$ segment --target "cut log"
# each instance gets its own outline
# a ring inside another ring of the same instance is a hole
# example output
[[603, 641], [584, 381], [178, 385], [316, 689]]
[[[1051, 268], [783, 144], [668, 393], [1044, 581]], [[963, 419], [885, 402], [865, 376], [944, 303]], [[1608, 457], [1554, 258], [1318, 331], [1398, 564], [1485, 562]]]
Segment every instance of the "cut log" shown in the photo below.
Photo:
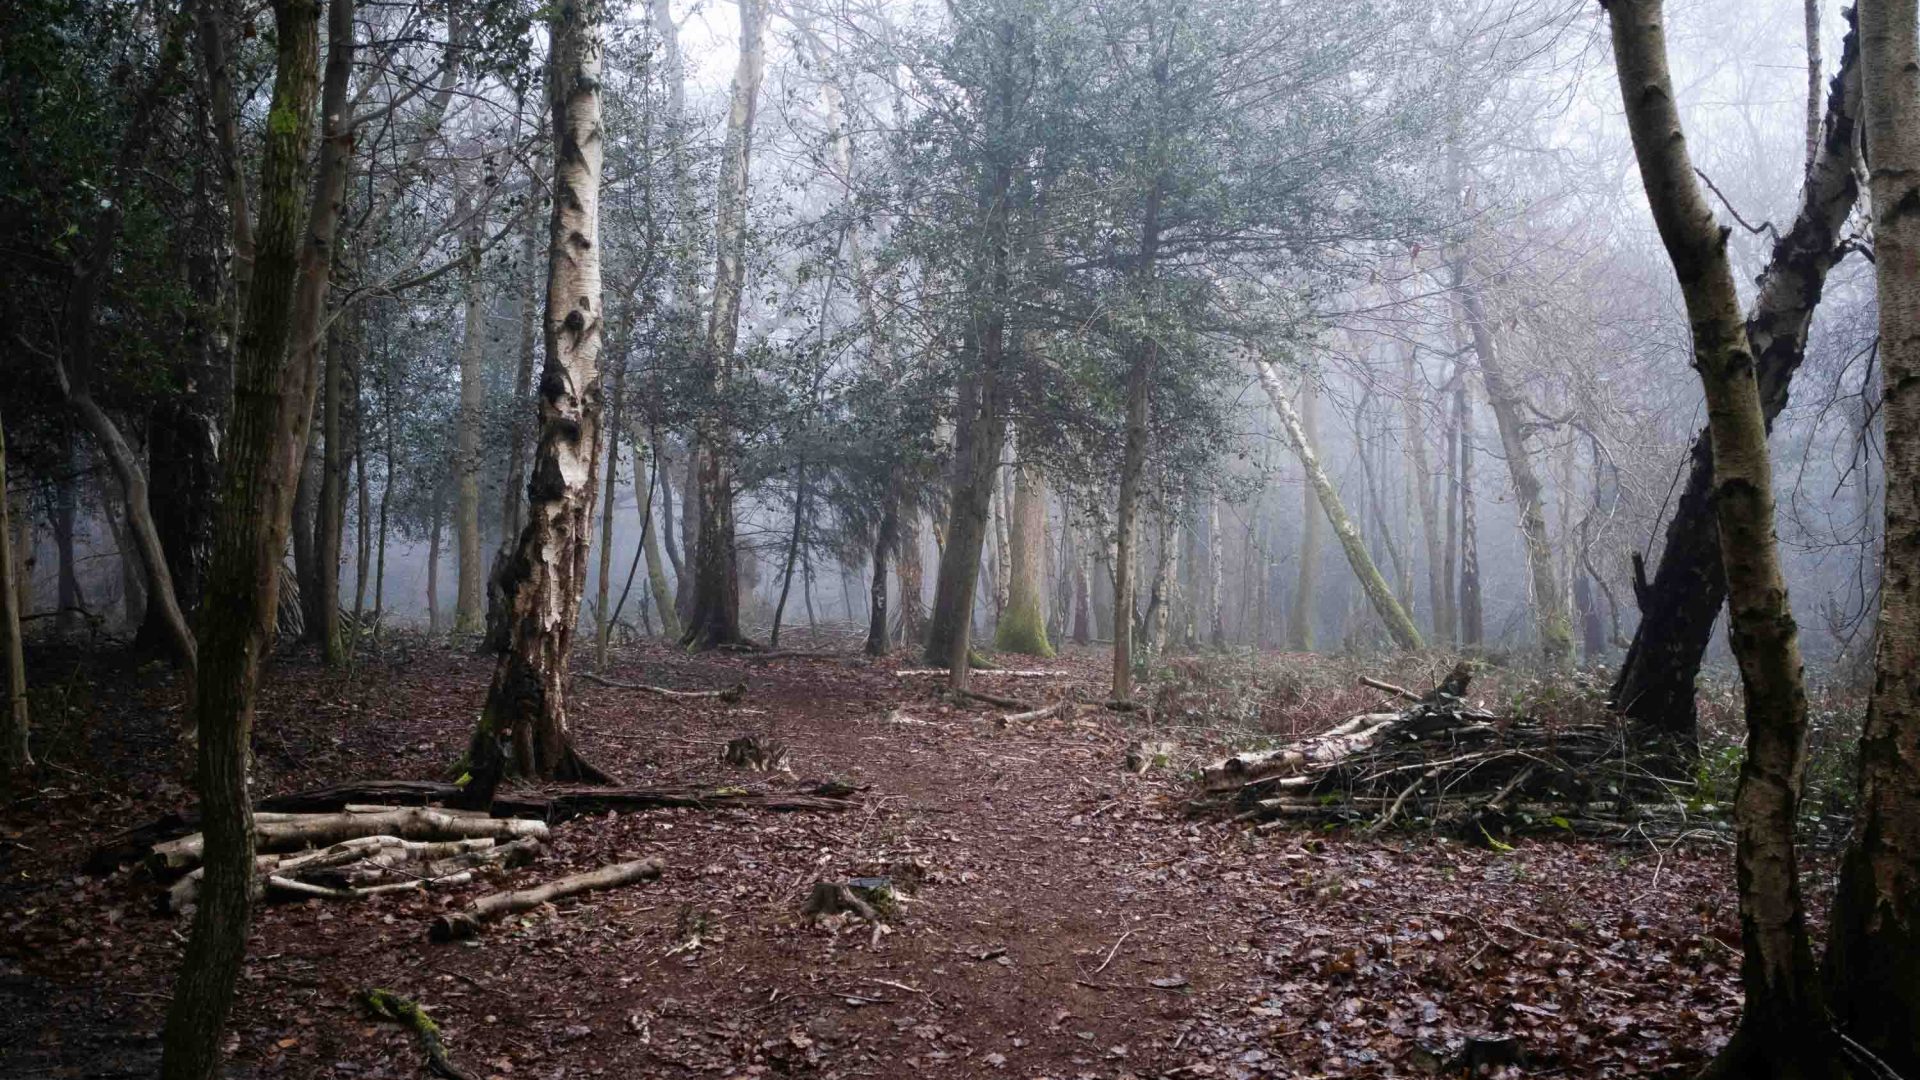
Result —
[[1309, 766], [1334, 764], [1374, 745], [1402, 715], [1398, 713], [1371, 713], [1356, 716], [1321, 735], [1266, 751], [1237, 753], [1202, 770], [1202, 783], [1207, 791], [1233, 791], [1257, 780], [1296, 774]]
[[[492, 818], [528, 818], [554, 824], [579, 816], [613, 811], [632, 812], [669, 808], [713, 810], [729, 808], [767, 812], [838, 812], [860, 807], [860, 801], [834, 796], [704, 789], [689, 787], [600, 787], [552, 788], [496, 795], [491, 808]], [[375, 781], [337, 785], [262, 799], [255, 825], [282, 823], [317, 813], [334, 814], [365, 804], [426, 804], [457, 798], [463, 793], [459, 785], [430, 781]], [[171, 814], [112, 835], [95, 850], [86, 865], [90, 873], [107, 874], [123, 865], [151, 859], [155, 848], [191, 835], [199, 821], [192, 815]], [[488, 813], [440, 808], [439, 813], [487, 821]], [[174, 867], [173, 873], [197, 863], [197, 858]]]
[[590, 891], [617, 887], [658, 878], [663, 870], [659, 860], [650, 858], [606, 866], [596, 870], [566, 877], [531, 889], [504, 891], [479, 898], [459, 912], [443, 914], [435, 919], [430, 928], [429, 938], [437, 943], [477, 937], [486, 924], [510, 914], [531, 909], [555, 900]]
[[[500, 846], [491, 838], [473, 838], [450, 841], [410, 841], [388, 835], [355, 838], [317, 851], [256, 856], [256, 873], [265, 878], [301, 879], [329, 887], [352, 887], [408, 880], [447, 885], [455, 882], [438, 880], [485, 865], [522, 865], [538, 852], [541, 840], [530, 836]], [[205, 870], [196, 868], [169, 887], [165, 907], [176, 914], [197, 901]], [[409, 874], [402, 874], [397, 868], [423, 862]]]
[[658, 686], [613, 680], [588, 672], [578, 672], [576, 677], [592, 683], [610, 688], [642, 692], [668, 698], [683, 699], [716, 699], [728, 703], [740, 701], [746, 693], [746, 683], [741, 681], [728, 688], [713, 690], [680, 690]]
[[[544, 823], [513, 818], [498, 819], [417, 807], [369, 813], [343, 812], [329, 814], [297, 815], [281, 818], [256, 819], [255, 831], [257, 850], [268, 853], [327, 846], [356, 838], [389, 836], [407, 840], [449, 840], [486, 837], [508, 839], [530, 836], [545, 839], [548, 829]], [[200, 863], [204, 839], [197, 833], [154, 846], [151, 862], [156, 871], [181, 871]]]

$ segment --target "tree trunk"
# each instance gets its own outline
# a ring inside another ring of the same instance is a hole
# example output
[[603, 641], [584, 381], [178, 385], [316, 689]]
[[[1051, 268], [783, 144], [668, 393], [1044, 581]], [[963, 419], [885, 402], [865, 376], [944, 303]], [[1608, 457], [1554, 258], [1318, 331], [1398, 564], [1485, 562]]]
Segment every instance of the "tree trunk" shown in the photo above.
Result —
[[468, 803], [486, 807], [504, 775], [604, 782], [605, 776], [577, 756], [568, 729], [566, 691], [568, 663], [587, 573], [597, 481], [602, 395], [598, 362], [603, 343], [599, 202], [603, 148], [600, 91], [602, 44], [599, 9], [594, 0], [575, 0], [554, 11], [546, 82], [552, 122], [554, 200], [550, 226], [548, 282], [544, 324], [545, 362], [540, 382], [538, 443], [534, 454], [526, 525], [501, 580], [510, 616], [507, 647], [501, 652], [469, 753]]
[[1207, 571], [1205, 583], [1207, 606], [1207, 644], [1214, 650], [1224, 649], [1226, 645], [1225, 624], [1223, 614], [1223, 575], [1224, 565], [1218, 494], [1209, 496], [1207, 554]]
[[70, 474], [56, 478], [50, 520], [56, 548], [56, 593], [55, 630], [63, 636], [80, 628], [81, 598], [75, 570], [74, 540], [76, 511], [76, 477]]
[[1745, 691], [1748, 738], [1735, 806], [1745, 1008], [1735, 1035], [1708, 1071], [1713, 1075], [1803, 1077], [1840, 1075], [1840, 1058], [1826, 1014], [1807, 936], [1796, 862], [1794, 826], [1805, 759], [1806, 705], [1800, 653], [1774, 536], [1774, 500], [1765, 421], [1750, 348], [1721, 229], [1694, 178], [1668, 73], [1662, 7], [1660, 0], [1610, 0], [1608, 7], [1623, 99], [1640, 170], [1657, 226], [1674, 265], [1691, 323], [1695, 360], [1706, 398], [1715, 464], [1713, 497], [1732, 612], [1729, 635]]
[[898, 503], [897, 520], [899, 532], [896, 573], [898, 584], [898, 603], [897, 638], [904, 643], [921, 644], [927, 632], [927, 623], [920, 535], [921, 507], [902, 496]]
[[[352, 0], [337, 0], [328, 7], [329, 44], [323, 111], [328, 120], [309, 210], [300, 211], [314, 115], [318, 57], [317, 6], [297, 0], [274, 0], [277, 59], [270, 115], [275, 118], [264, 130], [259, 196], [262, 209], [253, 279], [236, 355], [235, 408], [228, 439], [199, 642], [200, 663], [192, 709], [198, 733], [198, 774], [206, 859], [202, 893], [166, 1020], [162, 1070], [164, 1080], [210, 1080], [219, 1070], [223, 1035], [251, 924], [254, 877], [253, 824], [246, 765], [260, 668], [275, 623], [280, 561], [290, 522], [292, 492], [311, 412], [314, 352], [293, 337], [307, 303], [324, 304], [328, 257], [349, 147], [345, 126], [354, 50]], [[321, 256], [317, 282], [306, 275], [314, 256]]]
[[[664, 461], [655, 458], [645, 504], [640, 507], [642, 522], [641, 542], [647, 567], [649, 589], [653, 604], [660, 616], [662, 636], [673, 641], [679, 640], [681, 631], [661, 555], [660, 536], [671, 528], [670, 514], [657, 520], [652, 512], [653, 493], [652, 487], [664, 482], [667, 474]], [[636, 433], [633, 440], [637, 489], [639, 462], [644, 458], [646, 446]], [[670, 492], [662, 492], [663, 509], [670, 507]]]
[[426, 588], [430, 635], [437, 636], [442, 628], [439, 603], [439, 586], [441, 555], [445, 516], [445, 491], [446, 481], [444, 477], [434, 490], [428, 536], [429, 545]]
[[759, 93], [764, 76], [764, 38], [769, 17], [768, 0], [738, 0], [742, 35], [723, 152], [716, 219], [716, 260], [713, 302], [703, 353], [711, 388], [713, 414], [702, 419], [698, 438], [700, 522], [695, 553], [693, 610], [683, 631], [683, 642], [700, 650], [746, 642], [739, 621], [739, 591], [733, 499], [732, 432], [729, 403], [745, 274], [745, 253], [751, 153]]
[[1826, 983], [1841, 1028], [1905, 1076], [1920, 1075], [1920, 42], [1915, 0], [1864, 0], [1859, 6], [1866, 133], [1878, 293], [1886, 513], [1874, 683], [1860, 746], [1860, 798], [1833, 908]]
[[5, 649], [6, 679], [6, 726], [0, 733], [0, 778], [11, 779], [34, 767], [29, 745], [29, 716], [18, 591], [15, 584], [4, 428], [0, 428], [0, 645]]
[[1543, 487], [1526, 444], [1518, 392], [1508, 381], [1493, 328], [1488, 319], [1470, 254], [1457, 254], [1454, 275], [1460, 301], [1508, 465], [1518, 507], [1520, 529], [1528, 560], [1529, 599], [1544, 663], [1553, 668], [1569, 666], [1573, 655], [1572, 633], [1565, 600], [1560, 587], [1544, 513]]
[[1364, 541], [1353, 524], [1331, 483], [1320, 465], [1316, 451], [1277, 374], [1269, 362], [1255, 357], [1255, 364], [1260, 380], [1307, 475], [1310, 490], [1316, 494], [1321, 507], [1367, 597], [1395, 645], [1402, 650], [1414, 651], [1425, 647], [1417, 630], [1368, 553]]
[[[1091, 569], [1093, 556], [1091, 538], [1083, 535], [1072, 565], [1071, 604], [1071, 634], [1074, 644], [1084, 646], [1090, 644], [1093, 636]], [[1063, 528], [1071, 530], [1075, 526], [1070, 521], [1063, 524]]]
[[[523, 407], [532, 397], [532, 379], [538, 339], [539, 301], [533, 289], [521, 287], [518, 360], [513, 388], [511, 416], [515, 417], [511, 430], [502, 500], [501, 529], [503, 558], [516, 545], [522, 526], [522, 511], [526, 503], [526, 458], [535, 433], [527, 418], [531, 413]], [[522, 236], [522, 247], [519, 264], [528, 278], [532, 278], [537, 262], [537, 223], [535, 214], [528, 214]]]
[[[1301, 526], [1301, 541], [1297, 579], [1288, 622], [1288, 650], [1296, 652], [1311, 652], [1315, 646], [1316, 588], [1320, 574], [1321, 532], [1323, 525], [1314, 488], [1310, 480], [1302, 487]], [[1312, 385], [1303, 385], [1300, 394], [1300, 426], [1305, 444], [1314, 445], [1318, 439], [1318, 393]]]
[[315, 550], [318, 590], [314, 614], [318, 616], [318, 625], [310, 624], [309, 633], [317, 638], [325, 665], [332, 667], [344, 664], [346, 647], [340, 616], [340, 578], [345, 516], [347, 470], [350, 458], [346, 444], [347, 374], [353, 342], [352, 315], [339, 313], [328, 327], [322, 400], [323, 452], [317, 511]]
[[[458, 566], [457, 587], [452, 632], [456, 636], [475, 634], [484, 630], [485, 576], [481, 553], [480, 496], [481, 442], [486, 376], [484, 361], [486, 306], [479, 265], [483, 215], [475, 214], [465, 237], [465, 266], [461, 274], [464, 299], [463, 336], [459, 359], [459, 403], [456, 415], [456, 500], [454, 519]], [[460, 210], [472, 211], [463, 188]]]
[[135, 179], [147, 159], [154, 133], [163, 126], [156, 114], [174, 90], [174, 78], [184, 52], [185, 35], [191, 21], [185, 9], [167, 16], [167, 31], [152, 78], [140, 91], [111, 169], [101, 211], [84, 243], [82, 257], [74, 269], [65, 299], [63, 348], [53, 364], [57, 387], [114, 472], [124, 498], [127, 523], [146, 578], [148, 606], [161, 620], [174, 661], [192, 678], [198, 648], [175, 591], [151, 505], [147, 472], [122, 431], [91, 397], [91, 372], [95, 357], [92, 339], [102, 290], [111, 273]]
[[1047, 517], [1046, 492], [1039, 464], [1030, 457], [1022, 457], [1014, 468], [1016, 485], [1009, 522], [1009, 573], [1007, 606], [996, 629], [995, 650], [1042, 657], [1052, 657], [1055, 651], [1047, 638], [1043, 604], [1044, 583], [1043, 566]]
[[796, 564], [805, 541], [805, 523], [808, 511], [807, 502], [808, 490], [807, 485], [806, 462], [802, 459], [796, 463], [795, 491], [789, 540], [784, 559], [780, 594], [775, 606], [769, 640], [770, 648], [778, 648], [780, 631], [793, 580]]
[[1414, 493], [1421, 521], [1426, 553], [1433, 636], [1439, 644], [1454, 640], [1455, 615], [1452, 609], [1452, 590], [1448, 585], [1450, 573], [1436, 500], [1422, 414], [1424, 385], [1419, 376], [1416, 351], [1412, 346], [1403, 346], [1402, 353], [1405, 438], [1410, 451]]
[[[1636, 593], [1642, 617], [1609, 694], [1612, 707], [1670, 740], [1688, 758], [1697, 742], [1694, 683], [1725, 598], [1725, 578], [1712, 500], [1713, 454], [1710, 432], [1702, 430], [1693, 443], [1685, 486], [1676, 504], [1652, 581], [1636, 572]], [[1830, 86], [1821, 150], [1802, 195], [1801, 207], [1790, 229], [1776, 244], [1746, 322], [1764, 415], [1769, 425], [1786, 404], [1792, 378], [1804, 358], [1807, 332], [1830, 268], [1840, 260], [1844, 225], [1859, 197], [1855, 168], [1861, 91], [1858, 34], [1849, 29], [1839, 70]]]
[[1457, 378], [1454, 396], [1454, 429], [1458, 444], [1458, 492], [1460, 535], [1458, 603], [1460, 622], [1459, 642], [1465, 649], [1476, 649], [1481, 646], [1484, 636], [1483, 606], [1477, 546], [1477, 501], [1473, 483], [1474, 435], [1472, 404], [1466, 378], [1463, 371]]
[[864, 651], [869, 656], [883, 656], [892, 650], [887, 580], [888, 557], [898, 543], [898, 511], [900, 500], [890, 493], [875, 531], [871, 579], [869, 585], [869, 625]]
[[[595, 613], [596, 627], [594, 666], [596, 671], [604, 671], [607, 664], [613, 626], [613, 615], [608, 606], [611, 583], [614, 530], [614, 513], [617, 501], [619, 450], [623, 420], [627, 359], [626, 351], [623, 347], [614, 359], [612, 385], [606, 420], [607, 438], [606, 469]], [[638, 472], [636, 463], [635, 477], [637, 492]]]

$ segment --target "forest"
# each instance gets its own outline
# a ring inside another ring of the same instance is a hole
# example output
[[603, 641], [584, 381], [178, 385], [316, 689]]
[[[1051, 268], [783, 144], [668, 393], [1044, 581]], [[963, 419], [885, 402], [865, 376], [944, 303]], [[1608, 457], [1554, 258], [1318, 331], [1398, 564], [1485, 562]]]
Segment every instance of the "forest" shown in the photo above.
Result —
[[0, 1077], [691, 1078], [1705, 1077], [1709, 1080], [1920, 1080], [1920, 0], [247, 0], [6, 0], [0, 22]]

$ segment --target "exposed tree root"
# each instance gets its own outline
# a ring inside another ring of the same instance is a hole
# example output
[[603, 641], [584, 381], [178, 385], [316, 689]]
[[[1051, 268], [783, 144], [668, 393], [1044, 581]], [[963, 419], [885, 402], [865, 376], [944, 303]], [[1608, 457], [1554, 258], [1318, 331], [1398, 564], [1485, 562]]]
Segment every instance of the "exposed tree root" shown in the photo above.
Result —
[[438, 916], [432, 924], [429, 933], [431, 940], [445, 942], [478, 936], [486, 924], [507, 915], [527, 910], [548, 902], [584, 892], [657, 879], [663, 870], [658, 859], [644, 859], [611, 865], [592, 871], [565, 877], [531, 889], [505, 891], [478, 898], [461, 911]]

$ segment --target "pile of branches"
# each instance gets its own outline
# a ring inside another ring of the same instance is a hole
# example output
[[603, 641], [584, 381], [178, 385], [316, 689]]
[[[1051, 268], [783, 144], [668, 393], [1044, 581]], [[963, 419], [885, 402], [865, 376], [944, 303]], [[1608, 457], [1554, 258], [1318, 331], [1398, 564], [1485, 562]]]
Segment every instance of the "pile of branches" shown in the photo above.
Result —
[[1504, 717], [1468, 706], [1464, 698], [1472, 669], [1464, 661], [1433, 690], [1423, 696], [1376, 680], [1363, 681], [1411, 703], [1400, 711], [1359, 714], [1323, 734], [1271, 749], [1237, 754], [1203, 768], [1195, 810], [1225, 810], [1264, 829], [1311, 823], [1354, 824], [1376, 831], [1397, 823], [1417, 822], [1483, 842], [1514, 833], [1559, 831], [1614, 839], [1676, 833], [1698, 826], [1688, 820], [1693, 782], [1677, 773], [1661, 747], [1637, 746], [1633, 730], [1625, 724], [1601, 722], [1553, 723], [1530, 717]]

